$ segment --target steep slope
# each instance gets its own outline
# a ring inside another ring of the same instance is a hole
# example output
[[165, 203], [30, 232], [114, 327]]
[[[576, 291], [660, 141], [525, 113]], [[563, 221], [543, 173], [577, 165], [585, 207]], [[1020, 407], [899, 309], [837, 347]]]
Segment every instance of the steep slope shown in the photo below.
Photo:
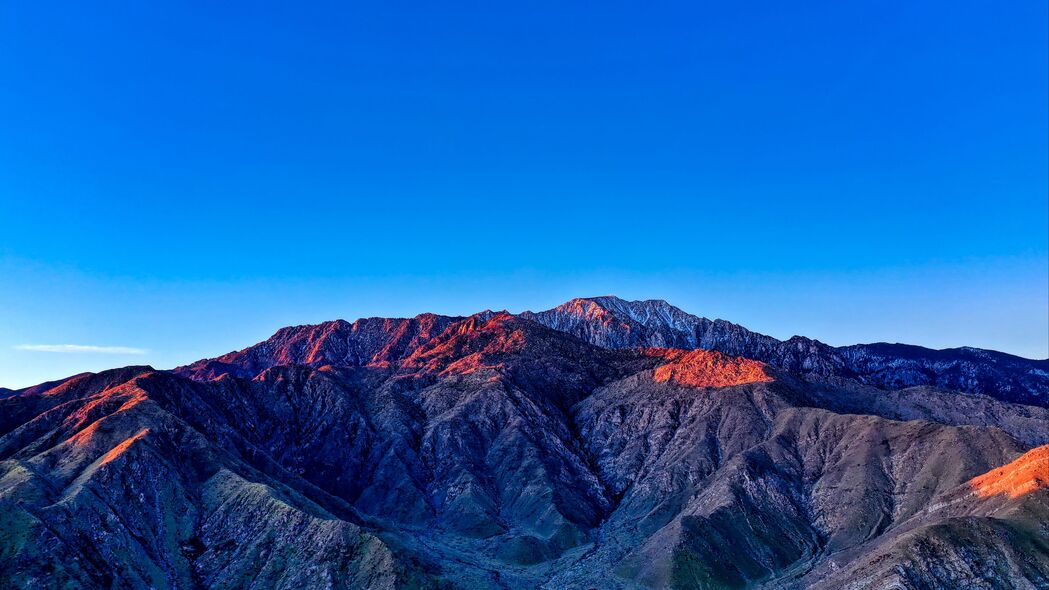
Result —
[[1049, 447], [1041, 446], [1028, 452], [1011, 462], [976, 477], [943, 494], [890, 532], [854, 549], [851, 553], [856, 556], [846, 568], [838, 569], [826, 564], [812, 570], [794, 586], [824, 589], [882, 587], [921, 588], [1019, 588], [1032, 589], [1049, 587], [1049, 539], [1046, 523], [1049, 519]]
[[975, 494], [982, 498], [1000, 495], [1013, 499], [1049, 489], [1049, 444], [1032, 450], [1010, 463], [971, 480], [969, 484]]
[[[170, 411], [192, 393], [192, 388], [171, 392], [146, 391], [169, 377], [147, 372], [100, 391], [54, 388], [32, 395], [57, 396], [65, 401], [0, 438], [0, 585], [5, 587], [158, 588], [293, 588], [306, 586], [395, 588], [418, 583], [422, 579], [400, 563], [384, 542], [362, 530], [345, 507], [340, 519], [280, 480], [293, 478], [263, 461], [245, 460], [235, 445], [216, 446], [217, 432], [200, 433]], [[249, 463], [255, 462], [272, 473], [261, 471]]]
[[298, 364], [318, 367], [326, 365], [349, 367], [391, 363], [403, 358], [454, 323], [463, 319], [431, 314], [422, 314], [412, 319], [365, 318], [350, 322], [337, 320], [316, 325], [299, 326], [283, 328], [266, 341], [237, 352], [232, 352], [214, 359], [206, 359], [175, 370], [179, 374], [200, 380], [212, 378], [225, 374], [250, 377], [267, 368], [281, 365]]
[[[550, 583], [549, 587], [586, 588], [578, 579], [609, 572], [597, 587], [615, 587], [624, 577], [652, 587], [739, 588], [757, 584], [790, 585], [793, 578], [831, 561], [841, 566], [864, 555], [848, 553], [869, 540], [880, 538], [977, 474], [1008, 461], [1025, 447], [996, 428], [948, 427], [926, 422], [898, 422], [871, 416], [843, 415], [795, 405], [802, 393], [781, 382], [755, 383], [725, 388], [699, 388], [659, 382], [639, 374], [608, 385], [578, 405], [577, 414], [581, 432], [607, 481], [621, 501], [601, 530], [600, 537], [612, 540]], [[994, 546], [968, 556], [970, 565], [1005, 547]], [[1025, 580], [1033, 573], [1017, 567], [1004, 579]], [[1042, 567], [1049, 566], [1049, 552], [1031, 554]], [[947, 581], [933, 588], [959, 587]]]
[[[886, 390], [835, 376], [820, 378], [714, 350], [603, 346], [521, 316], [488, 312], [465, 318], [425, 315], [409, 320], [365, 320], [283, 329], [267, 342], [168, 372], [139, 367], [81, 375], [0, 398], [0, 587], [171, 588], [641, 588], [845, 587], [1043, 587], [1049, 567], [1042, 450], [1018, 459], [1034, 445], [1049, 443], [1049, 409], [1005, 402], [986, 395], [927, 387]], [[646, 311], [630, 304], [615, 313], [665, 326], [683, 318], [662, 305]]]
[[[455, 323], [439, 335], [416, 346], [395, 367], [383, 362], [344, 366], [276, 365], [247, 379], [224, 373], [199, 382], [168, 374], [137, 370], [120, 373], [131, 380], [115, 385], [102, 376], [82, 376], [68, 383], [8, 400], [12, 415], [33, 417], [3, 437], [0, 457], [15, 475], [3, 485], [20, 507], [31, 495], [17, 478], [26, 477], [33, 491], [53, 480], [54, 461], [21, 473], [29, 459], [64, 454], [68, 438], [99, 420], [120, 420], [139, 429], [119, 431], [86, 456], [104, 465], [119, 465], [107, 459], [147, 445], [151, 461], [167, 469], [144, 484], [167, 490], [166, 482], [180, 482], [162, 502], [183, 517], [177, 546], [193, 553], [189, 563], [153, 547], [129, 558], [129, 563], [150, 573], [116, 571], [130, 586], [241, 587], [257, 575], [259, 587], [290, 585], [298, 579], [278, 577], [285, 566], [339, 578], [388, 577], [389, 584], [453, 575], [467, 588], [492, 583], [492, 563], [504, 567], [545, 562], [580, 544], [609, 508], [609, 499], [580, 448], [565, 410], [603, 382], [660, 361], [639, 352], [603, 350], [514, 316], [485, 314]], [[359, 539], [362, 523], [386, 541], [362, 539], [363, 546], [383, 551], [389, 539], [399, 539], [399, 557], [363, 554], [359, 561], [330, 561], [337, 556], [361, 554], [353, 547], [294, 551], [286, 545], [298, 535]], [[169, 513], [141, 513], [120, 498], [137, 492], [131, 479], [141, 473], [123, 473], [104, 503], [123, 519], [145, 530], [171, 519]], [[38, 559], [19, 536], [5, 554], [6, 583], [30, 584]], [[106, 564], [120, 551], [101, 541], [79, 540], [97, 563]], [[442, 568], [455, 546], [468, 548], [474, 567]], [[430, 564], [426, 577], [398, 564], [421, 554]], [[103, 587], [114, 582], [89, 571], [76, 583]], [[283, 536], [267, 524], [267, 513], [281, 523], [302, 522]], [[255, 360], [247, 354], [231, 374], [247, 374]], [[189, 454], [183, 437], [198, 437], [201, 454]], [[258, 550], [243, 550], [244, 535], [258, 535]], [[271, 503], [267, 489], [280, 487], [284, 506]], [[26, 532], [33, 543], [47, 542], [44, 530]], [[56, 501], [47, 495], [33, 498], [46, 510]], [[94, 474], [79, 464], [70, 472]], [[279, 548], [282, 561], [266, 561]], [[213, 542], [228, 551], [216, 557]], [[390, 567], [369, 570], [377, 560]], [[73, 558], [56, 552], [57, 563]], [[227, 513], [242, 503], [243, 512]], [[348, 587], [374, 587], [350, 582]]]
[[[1049, 407], [1049, 360], [1030, 360], [994, 351], [971, 348], [936, 350], [910, 345], [882, 343], [835, 347], [798, 335], [784, 342], [723, 320], [711, 320], [691, 315], [662, 300], [627, 301], [611, 296], [574, 299], [548, 311], [520, 313], [520, 317], [572, 335], [603, 348], [638, 348], [645, 347], [711, 350], [755, 360], [814, 379], [846, 379], [888, 390], [922, 386], [986, 395], [1002, 401]], [[281, 329], [266, 341], [243, 350], [175, 369], [179, 374], [200, 380], [227, 374], [250, 377], [269, 367], [287, 364], [361, 366], [396, 363], [463, 318], [424, 314], [410, 319], [366, 318], [351, 323], [343, 320]], [[488, 318], [495, 314], [485, 312], [474, 317]]]
[[936, 350], [901, 344], [863, 344], [836, 348], [812, 339], [796, 336], [784, 341], [750, 331], [736, 324], [693, 316], [661, 300], [627, 301], [611, 296], [575, 299], [547, 311], [521, 313], [523, 317], [574, 335], [597, 345], [610, 348], [651, 347], [700, 348], [761, 361], [782, 369], [816, 377], [846, 378], [886, 389], [926, 386], [983, 394], [1008, 402], [1049, 406], [1049, 360], [1031, 360], [993, 351], [970, 348]]
[[727, 387], [749, 383], [774, 381], [774, 376], [763, 363], [737, 357], [731, 357], [715, 351], [695, 350], [686, 352], [672, 349], [658, 350], [645, 351], [668, 360], [654, 371], [653, 378], [658, 382], [670, 382], [680, 385], [696, 387]]

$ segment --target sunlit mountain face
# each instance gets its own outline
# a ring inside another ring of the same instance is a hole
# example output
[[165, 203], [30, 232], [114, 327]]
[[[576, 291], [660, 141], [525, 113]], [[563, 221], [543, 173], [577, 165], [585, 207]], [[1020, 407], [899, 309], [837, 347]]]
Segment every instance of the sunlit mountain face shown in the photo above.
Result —
[[0, 587], [23, 588], [827, 588], [1046, 588], [1049, 580], [1049, 362], [971, 348], [935, 350], [893, 343], [833, 347], [801, 336], [781, 341], [729, 322], [693, 316], [663, 301], [625, 301], [611, 296], [572, 300], [551, 310], [516, 314], [486, 311], [467, 317], [372, 318], [284, 328], [264, 343], [171, 370], [125, 367], [0, 394]]

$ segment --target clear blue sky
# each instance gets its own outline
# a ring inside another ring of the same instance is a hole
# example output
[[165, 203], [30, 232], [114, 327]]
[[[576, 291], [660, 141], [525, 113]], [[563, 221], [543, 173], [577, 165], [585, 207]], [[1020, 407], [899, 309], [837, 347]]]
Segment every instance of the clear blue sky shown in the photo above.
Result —
[[[630, 298], [663, 297], [695, 314], [732, 320], [781, 338], [801, 333], [835, 344], [888, 340], [943, 347], [971, 344], [1038, 358], [1049, 356], [1049, 188], [1047, 184], [1047, 6], [1043, 0], [1014, 2], [348, 3], [172, 2], [56, 3], [13, 0], [0, 8], [0, 386], [23, 386], [81, 371], [137, 363], [168, 367], [243, 347], [286, 325], [360, 316], [548, 308], [572, 296], [611, 293]], [[24, 350], [21, 345], [60, 345], [140, 347], [145, 354]]]

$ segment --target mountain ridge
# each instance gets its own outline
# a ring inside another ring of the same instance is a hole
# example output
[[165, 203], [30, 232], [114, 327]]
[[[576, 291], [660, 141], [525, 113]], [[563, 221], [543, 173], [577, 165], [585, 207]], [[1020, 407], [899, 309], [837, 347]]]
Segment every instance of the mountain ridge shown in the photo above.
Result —
[[[662, 300], [627, 301], [610, 295], [593, 298], [576, 298], [543, 312], [525, 311], [515, 315], [567, 333], [604, 348], [638, 348], [645, 347], [711, 350], [755, 360], [816, 379], [843, 378], [889, 390], [918, 386], [940, 387], [970, 393], [981, 393], [1009, 402], [1049, 406], [1049, 359], [1034, 360], [991, 350], [968, 347], [933, 349], [907, 344], [875, 343], [834, 347], [801, 335], [782, 341], [730, 322], [694, 316]], [[256, 355], [260, 366], [297, 362], [311, 365], [319, 361], [295, 348], [295, 343], [322, 330], [325, 339], [332, 337], [341, 348], [325, 351], [341, 362], [353, 362], [356, 366], [398, 360], [405, 350], [424, 342], [452, 323], [463, 321], [467, 316], [444, 316], [425, 312], [413, 318], [363, 318], [351, 323], [341, 319], [318, 324], [281, 328], [268, 340], [248, 348], [174, 369], [181, 374], [193, 374], [200, 378], [230, 370], [224, 363], [241, 355]], [[490, 317], [496, 313], [488, 310], [468, 317]], [[267, 359], [270, 346], [280, 350]]]
[[[585, 301], [555, 329], [524, 314], [487, 311], [464, 317], [373, 318], [285, 328], [261, 343], [169, 371], [139, 366], [74, 376], [0, 397], [0, 586], [23, 588], [421, 588], [545, 589], [722, 588], [1039, 588], [1049, 584], [1049, 495], [1040, 466], [1049, 446], [1049, 408], [925, 385], [883, 389], [850, 377], [799, 371], [718, 350], [599, 345], [571, 331], [609, 343], [681, 338], [696, 322], [673, 306], [595, 308]], [[691, 331], [697, 342], [753, 344], [767, 341], [711, 321], [710, 332]], [[638, 331], [639, 320], [666, 333]]]
[[675, 348], [699, 348], [762, 361], [786, 370], [821, 378], [846, 378], [887, 389], [924, 385], [944, 387], [968, 393], [984, 393], [1003, 400], [1044, 406], [1049, 404], [1049, 359], [1033, 360], [995, 351], [967, 347], [937, 350], [914, 345], [878, 343], [834, 347], [810, 338], [798, 336], [782, 341], [724, 320], [711, 320], [689, 314], [662, 300], [626, 301], [613, 296], [578, 298], [544, 312], [523, 312], [522, 316], [562, 330], [601, 346], [617, 348], [641, 346], [665, 346]]

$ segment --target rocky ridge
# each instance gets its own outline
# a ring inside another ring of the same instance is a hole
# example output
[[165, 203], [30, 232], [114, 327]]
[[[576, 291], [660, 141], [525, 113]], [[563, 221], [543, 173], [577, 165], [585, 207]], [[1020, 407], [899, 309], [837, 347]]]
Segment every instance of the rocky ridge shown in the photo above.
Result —
[[[1041, 588], [1049, 584], [1049, 494], [1041, 471], [1049, 438], [1049, 409], [974, 391], [965, 392], [926, 385], [887, 389], [837, 374], [818, 374], [698, 346], [664, 349], [691, 317], [664, 304], [624, 303], [596, 309], [584, 302], [581, 324], [574, 312], [552, 327], [528, 314], [484, 313], [465, 318], [372, 319], [283, 329], [260, 345], [167, 372], [140, 366], [82, 375], [0, 397], [0, 584], [6, 587], [164, 588], [890, 588]], [[623, 345], [649, 326], [677, 327], [636, 347]], [[736, 342], [762, 343], [761, 336], [739, 332]]]
[[936, 350], [911, 345], [880, 343], [833, 347], [813, 339], [797, 336], [781, 341], [723, 320], [711, 320], [689, 314], [661, 300], [627, 301], [611, 296], [574, 299], [552, 309], [540, 312], [523, 312], [521, 316], [581, 338], [599, 346], [611, 348], [656, 347], [714, 350], [727, 354], [761, 361], [776, 367], [816, 378], [844, 378], [886, 389], [926, 386], [987, 395], [1006, 401], [1045, 406], [1049, 405], [1049, 359], [1032, 360], [994, 351], [972, 348]]

